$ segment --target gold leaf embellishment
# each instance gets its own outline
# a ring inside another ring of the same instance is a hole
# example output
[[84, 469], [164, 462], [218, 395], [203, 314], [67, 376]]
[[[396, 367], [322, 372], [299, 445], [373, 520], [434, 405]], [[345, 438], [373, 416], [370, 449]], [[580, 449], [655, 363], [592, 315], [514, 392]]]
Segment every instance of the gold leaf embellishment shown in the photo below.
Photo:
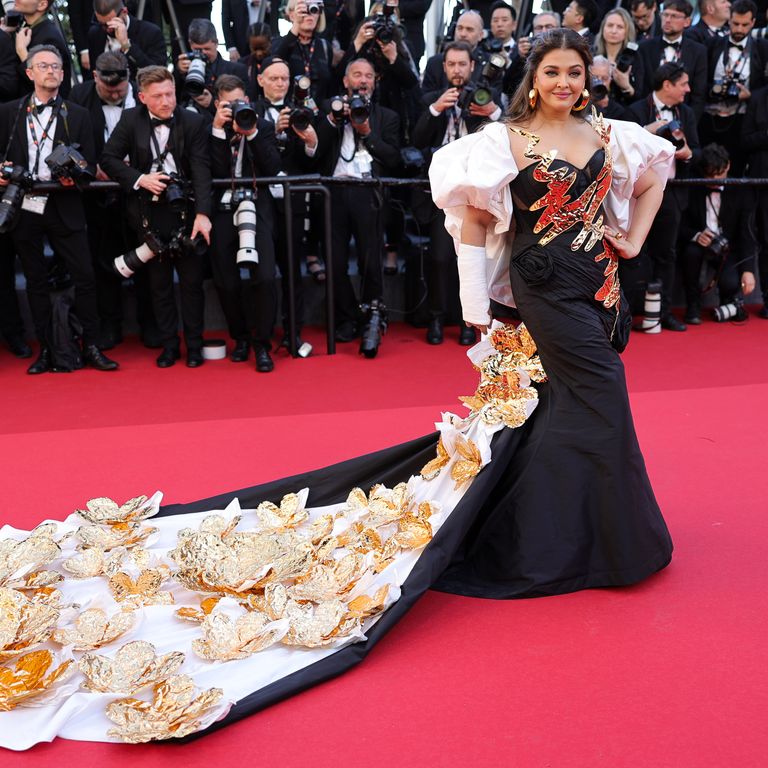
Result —
[[17, 659], [14, 666], [0, 666], [0, 711], [10, 711], [16, 707], [34, 703], [34, 699], [42, 696], [50, 691], [56, 682], [65, 679], [74, 671], [74, 662], [68, 659], [51, 671], [54, 660], [53, 654], [47, 650], [38, 650], [26, 654]]
[[[421, 475], [424, 480], [430, 481], [437, 477], [441, 471], [450, 461], [450, 456], [445, 448], [441, 437], [438, 442], [437, 447], [437, 456], [425, 465], [421, 471]], [[470, 398], [462, 398], [466, 401]]]
[[33, 646], [46, 641], [50, 636], [61, 613], [56, 607], [29, 599], [20, 592], [9, 588], [0, 588], [0, 662], [14, 657], [28, 650]]
[[72, 629], [56, 629], [53, 633], [53, 640], [62, 645], [71, 645], [74, 650], [81, 651], [93, 650], [116, 640], [133, 628], [136, 622], [136, 613], [131, 610], [121, 610], [109, 617], [104, 610], [97, 608], [90, 608], [79, 614]]
[[479, 472], [482, 466], [482, 458], [479, 450], [472, 440], [457, 433], [455, 445], [457, 452], [461, 458], [455, 461], [451, 469], [451, 477], [456, 483], [456, 489], [476, 476]]
[[120, 523], [125, 523], [141, 521], [157, 513], [152, 505], [145, 505], [149, 497], [142, 495], [131, 499], [120, 505], [112, 499], [105, 497], [100, 497], [89, 500], [86, 504], [86, 510], [76, 510], [75, 513], [91, 524], [114, 525]]
[[176, 675], [155, 686], [152, 703], [134, 698], [121, 699], [108, 704], [105, 715], [118, 726], [108, 731], [108, 736], [130, 743], [138, 743], [182, 737], [201, 729], [205, 724], [205, 719], [211, 715], [211, 711], [223, 697], [223, 689], [211, 688], [197, 695], [194, 683], [187, 675]]

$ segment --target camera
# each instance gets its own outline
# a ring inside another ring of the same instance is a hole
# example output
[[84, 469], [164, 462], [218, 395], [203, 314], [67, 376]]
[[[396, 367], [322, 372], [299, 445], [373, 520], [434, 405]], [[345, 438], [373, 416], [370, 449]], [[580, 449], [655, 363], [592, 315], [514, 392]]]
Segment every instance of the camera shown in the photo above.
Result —
[[488, 37], [481, 44], [483, 49], [489, 53], [501, 53], [503, 50], [503, 42], [501, 39], [493, 37]]
[[33, 176], [22, 166], [15, 165], [0, 167], [0, 176], [10, 183], [4, 188], [0, 204], [0, 233], [6, 233], [13, 229], [18, 219], [25, 194], [31, 189], [33, 182]]
[[384, 4], [382, 12], [375, 14], [371, 23], [375, 39], [384, 44], [388, 44], [395, 40], [398, 24], [395, 14], [396, 5]]
[[343, 124], [345, 120], [344, 106], [346, 102], [345, 96], [336, 96], [331, 98], [330, 102], [331, 114], [334, 120], [337, 125]]
[[259, 263], [258, 254], [256, 247], [257, 215], [256, 210], [256, 190], [247, 188], [239, 188], [233, 192], [231, 204], [234, 209], [233, 220], [238, 232], [238, 248], [236, 256], [236, 262], [238, 266]]
[[483, 67], [480, 79], [476, 82], [469, 82], [463, 86], [456, 105], [462, 112], [468, 111], [471, 104], [483, 107], [493, 101], [492, 85], [505, 69], [506, 59], [502, 54], [492, 53]]
[[616, 69], [623, 73], [627, 72], [634, 62], [637, 55], [637, 52], [639, 47], [637, 43], [630, 41], [628, 41], [625, 47], [621, 50], [616, 59]]
[[311, 81], [309, 77], [305, 75], [298, 75], [294, 77], [292, 100], [293, 104], [289, 116], [289, 125], [301, 131], [307, 130], [314, 117], [314, 113], [307, 103], [309, 99]]
[[359, 351], [360, 354], [369, 359], [374, 358], [377, 354], [381, 342], [382, 336], [386, 332], [388, 323], [386, 308], [382, 301], [375, 299], [369, 304], [365, 304], [361, 305], [361, 309], [366, 317], [365, 324], [362, 333]]
[[127, 278], [132, 277], [136, 271], [153, 258], [165, 251], [166, 245], [153, 231], [147, 230], [144, 236], [144, 243], [122, 255], [116, 257], [113, 261], [113, 269], [120, 276]]
[[185, 211], [189, 200], [188, 189], [188, 184], [176, 173], [168, 173], [169, 180], [164, 193], [167, 204], [176, 212], [180, 213]]
[[23, 14], [21, 12], [14, 9], [7, 9], [5, 15], [5, 26], [14, 29], [18, 29], [24, 18]]
[[52, 178], [57, 180], [64, 178], [72, 180], [79, 186], [84, 182], [94, 179], [96, 175], [88, 168], [88, 163], [78, 149], [78, 145], [59, 144], [45, 160], [50, 169]]
[[363, 94], [357, 89], [353, 89], [351, 95], [348, 100], [349, 108], [349, 119], [352, 124], [360, 125], [368, 120], [370, 115], [370, 101], [367, 96]]
[[200, 96], [204, 92], [206, 85], [206, 77], [207, 59], [202, 51], [196, 50], [192, 50], [185, 54], [190, 63], [189, 69], [186, 75], [184, 85], [186, 91], [192, 96]]
[[596, 77], [592, 77], [590, 85], [590, 97], [593, 102], [599, 102], [609, 96], [609, 89], [601, 79]]
[[712, 100], [717, 102], [738, 101], [740, 91], [738, 85], [738, 80], [731, 78], [716, 78], [713, 83], [711, 90], [711, 94]]
[[686, 143], [686, 139], [680, 123], [678, 120], [671, 120], [670, 122], [660, 128], [655, 134], [668, 140], [675, 146], [676, 150], [682, 149]]
[[257, 124], [258, 118], [255, 110], [248, 101], [237, 99], [230, 102], [229, 106], [232, 113], [233, 128], [237, 131], [239, 129], [244, 132], [251, 131]]
[[165, 251], [162, 255], [167, 255], [173, 258], [179, 258], [188, 255], [201, 256], [205, 254], [208, 246], [203, 235], [199, 233], [193, 238], [186, 234], [182, 227], [172, 234]]
[[310, 0], [307, 4], [307, 13], [311, 15], [318, 15], [323, 11], [324, 5], [323, 3], [316, 0]]
[[709, 255], [718, 260], [726, 256], [730, 249], [729, 241], [725, 236], [718, 234], [713, 237], [707, 249]]
[[747, 314], [744, 308], [742, 300], [738, 299], [730, 303], [713, 308], [713, 318], [716, 322], [720, 323], [732, 320], [740, 322], [747, 320]]

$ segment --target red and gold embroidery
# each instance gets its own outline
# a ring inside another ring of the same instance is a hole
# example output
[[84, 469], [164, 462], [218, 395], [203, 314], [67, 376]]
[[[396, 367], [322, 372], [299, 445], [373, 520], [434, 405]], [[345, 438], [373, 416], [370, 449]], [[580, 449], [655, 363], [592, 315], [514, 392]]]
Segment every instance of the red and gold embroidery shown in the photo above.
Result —
[[613, 165], [610, 147], [610, 127], [593, 109], [592, 124], [604, 144], [605, 160], [603, 166], [595, 179], [577, 199], [573, 199], [569, 193], [578, 173], [567, 167], [550, 169], [558, 150], [540, 154], [534, 151], [541, 139], [537, 135], [518, 128], [510, 129], [529, 140], [523, 155], [537, 163], [533, 171], [534, 180], [547, 184], [547, 192], [530, 206], [530, 210], [543, 210], [533, 230], [537, 234], [548, 229], [538, 242], [543, 246], [548, 244], [561, 234], [576, 225], [581, 224], [582, 228], [571, 244], [571, 250], [590, 251], [598, 241], [602, 242], [604, 250], [594, 258], [596, 262], [609, 260], [604, 270], [605, 281], [595, 295], [595, 299], [602, 302], [606, 308], [617, 307], [620, 297], [620, 286], [618, 276], [618, 256], [609, 243], [603, 241], [604, 217], [602, 213], [598, 213], [611, 186]]

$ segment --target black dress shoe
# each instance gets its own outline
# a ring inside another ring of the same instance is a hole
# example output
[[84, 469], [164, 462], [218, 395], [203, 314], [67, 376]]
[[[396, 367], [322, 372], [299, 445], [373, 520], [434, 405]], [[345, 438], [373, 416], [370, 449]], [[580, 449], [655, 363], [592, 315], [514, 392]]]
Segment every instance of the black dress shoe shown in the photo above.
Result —
[[18, 336], [11, 336], [6, 339], [9, 350], [17, 357], [23, 359], [30, 358], [33, 353], [32, 348], [28, 345], [24, 339]]
[[162, 368], [167, 368], [173, 366], [180, 357], [179, 349], [171, 348], [164, 348], [160, 355], [157, 357], [156, 362], [157, 367]]
[[230, 355], [231, 361], [236, 363], [248, 361], [250, 346], [248, 340], [237, 340], [233, 350]]
[[661, 317], [661, 324], [662, 328], [671, 331], [682, 332], [687, 330], [687, 326], [681, 321], [671, 314]]
[[688, 310], [684, 317], [684, 322], [689, 325], [701, 325], [702, 321], [701, 319], [701, 315], [699, 310]]
[[255, 347], [256, 369], [259, 372], [271, 372], [274, 368], [274, 363], [267, 349], [263, 346]]
[[335, 340], [342, 343], [351, 342], [358, 338], [360, 335], [359, 325], [353, 321], [346, 321], [337, 326], [335, 334]]
[[52, 370], [52, 359], [50, 349], [47, 347], [41, 347], [38, 357], [27, 369], [27, 373], [32, 375], [41, 374]]
[[204, 359], [201, 350], [197, 349], [191, 349], [187, 351], [186, 362], [186, 366], [190, 368], [196, 368], [202, 366], [204, 362]]
[[444, 336], [442, 319], [434, 318], [429, 321], [426, 333], [426, 342], [431, 345], [438, 345], [443, 343]]
[[123, 343], [123, 335], [119, 328], [104, 328], [99, 335], [99, 339], [96, 345], [99, 349], [103, 351], [108, 349], [112, 349], [118, 345]]
[[475, 344], [477, 340], [476, 337], [476, 333], [475, 329], [462, 323], [459, 336], [459, 345], [464, 346], [471, 346]]
[[104, 355], [96, 344], [92, 344], [83, 346], [83, 364], [101, 371], [111, 371], [119, 369], [119, 365], [116, 361], [112, 360]]

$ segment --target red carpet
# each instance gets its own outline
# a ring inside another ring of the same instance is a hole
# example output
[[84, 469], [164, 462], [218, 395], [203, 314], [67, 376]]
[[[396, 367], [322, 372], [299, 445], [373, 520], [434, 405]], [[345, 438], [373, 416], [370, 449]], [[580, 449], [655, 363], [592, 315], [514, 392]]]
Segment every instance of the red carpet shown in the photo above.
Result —
[[[764, 488], [768, 361], [764, 353], [768, 324], [754, 318], [742, 326], [707, 323], [686, 333], [634, 337], [625, 358], [638, 431], [652, 480], [677, 548], [668, 570], [635, 588], [586, 592], [555, 598], [500, 603], [429, 593], [360, 668], [193, 744], [132, 747], [59, 740], [21, 754], [2, 752], [2, 766], [158, 766], [181, 760], [185, 765], [358, 766], [513, 766], [542, 768], [763, 766], [768, 751], [765, 617], [768, 607], [764, 579], [768, 533]], [[210, 363], [199, 370], [154, 368], [153, 354], [131, 340], [113, 352], [123, 369], [115, 375], [86, 371], [68, 375], [24, 376], [25, 364], [0, 351], [3, 414], [0, 424], [2, 521], [27, 527], [47, 516], [62, 518], [93, 495], [125, 496], [164, 490], [167, 502], [186, 501], [335, 461], [426, 433], [442, 409], [463, 412], [455, 396], [472, 392], [476, 377], [457, 344], [427, 347], [421, 331], [395, 325], [374, 362], [357, 357], [355, 348], [343, 345], [334, 359], [318, 354], [304, 361], [279, 356], [274, 374], [256, 375], [250, 364]], [[318, 333], [311, 339], [319, 353], [323, 343]]]

